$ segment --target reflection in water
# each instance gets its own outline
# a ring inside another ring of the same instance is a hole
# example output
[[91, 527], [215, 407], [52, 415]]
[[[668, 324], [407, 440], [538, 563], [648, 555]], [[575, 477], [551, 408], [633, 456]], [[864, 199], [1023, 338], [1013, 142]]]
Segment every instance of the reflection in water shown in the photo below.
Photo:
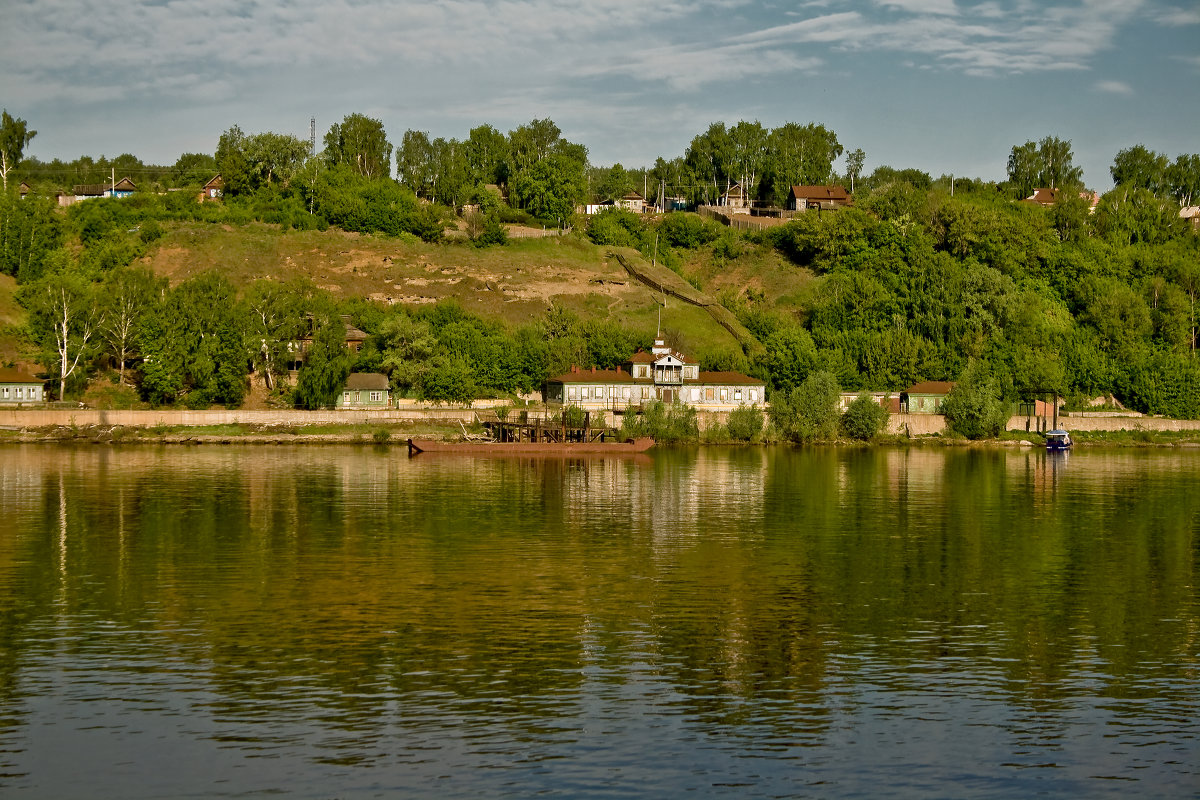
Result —
[[1198, 786], [1200, 695], [1195, 485], [1200, 457], [1189, 452], [1079, 451], [1067, 460], [1034, 450], [664, 449], [648, 459], [410, 459], [383, 448], [136, 448], [8, 447], [0, 457], [0, 792], [26, 796], [154, 797], [278, 793], [317, 797], [389, 794], [613, 796], [620, 795], [1059, 795], [1190, 794]]

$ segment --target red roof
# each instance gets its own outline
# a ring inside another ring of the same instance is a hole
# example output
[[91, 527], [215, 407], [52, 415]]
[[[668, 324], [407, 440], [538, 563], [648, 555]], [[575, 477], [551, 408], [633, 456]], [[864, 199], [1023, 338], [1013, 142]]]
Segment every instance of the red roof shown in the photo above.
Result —
[[570, 383], [633, 383], [634, 379], [630, 374], [619, 368], [613, 370], [592, 368], [584, 369], [572, 366], [572, 370], [559, 376], [549, 378], [547, 382]]
[[639, 350], [628, 360], [632, 363], [647, 364], [653, 363], [658, 358], [654, 354]]

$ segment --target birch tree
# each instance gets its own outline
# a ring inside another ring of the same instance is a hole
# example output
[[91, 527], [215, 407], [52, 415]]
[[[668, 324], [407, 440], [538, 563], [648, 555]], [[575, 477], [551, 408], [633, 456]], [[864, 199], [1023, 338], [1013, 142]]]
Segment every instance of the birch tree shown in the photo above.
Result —
[[111, 272], [104, 284], [104, 315], [99, 327], [100, 333], [118, 366], [119, 383], [126, 384], [126, 365], [129, 360], [140, 354], [138, 346], [139, 326], [156, 296], [165, 292], [166, 284], [146, 268], [121, 268]]
[[58, 372], [59, 400], [64, 399], [66, 383], [94, 352], [95, 340], [105, 317], [96, 301], [96, 293], [90, 281], [68, 267], [55, 270], [21, 290], [19, 298], [30, 313], [29, 326], [34, 337], [42, 343], [42, 362], [47, 368]]
[[24, 149], [38, 132], [28, 130], [26, 121], [19, 118], [12, 118], [5, 108], [0, 115], [0, 179], [2, 179], [4, 190], [7, 191], [7, 177], [10, 171], [16, 168], [20, 163]]

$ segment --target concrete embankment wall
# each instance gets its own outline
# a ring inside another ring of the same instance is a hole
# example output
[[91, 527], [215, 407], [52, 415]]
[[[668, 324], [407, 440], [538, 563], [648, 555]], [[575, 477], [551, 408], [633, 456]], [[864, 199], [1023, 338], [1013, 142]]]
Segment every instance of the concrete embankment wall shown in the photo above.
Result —
[[208, 426], [230, 424], [297, 426], [328, 424], [381, 424], [418, 421], [475, 422], [474, 409], [394, 408], [375, 410], [305, 411], [297, 410], [109, 410], [87, 409], [0, 409], [0, 426], [12, 427], [79, 426], [119, 426], [142, 427], [167, 426]]
[[[1058, 417], [1058, 427], [1068, 431], [1173, 431], [1200, 430], [1200, 420], [1180, 420], [1152, 417], [1108, 416], [1092, 416]], [[946, 427], [944, 416], [931, 414], [892, 414], [889, 419], [889, 433], [916, 436], [944, 433]], [[1009, 431], [1039, 433], [1053, 428], [1053, 419], [1013, 415], [1005, 427]]]
[[[484, 401], [471, 408], [433, 407], [412, 404], [390, 409], [305, 411], [289, 409], [269, 410], [119, 410], [34, 408], [0, 409], [0, 428], [30, 428], [54, 426], [118, 426], [141, 427], [170, 426], [210, 426], [232, 424], [271, 426], [299, 426], [333, 424], [390, 424], [416, 422], [471, 423], [476, 421], [476, 410], [491, 406]], [[1179, 420], [1151, 417], [1099, 416], [1059, 417], [1058, 426], [1069, 431], [1119, 431], [1123, 430], [1170, 431], [1200, 430], [1200, 420]], [[943, 433], [946, 428], [944, 416], [931, 414], [891, 414], [888, 426], [889, 433], [916, 437]], [[1034, 417], [1014, 416], [1008, 421], [1007, 430], [1034, 433], [1052, 428], [1052, 420]], [[697, 412], [700, 429], [728, 422], [728, 411]], [[621, 417], [611, 412], [593, 412], [593, 424], [620, 427]], [[530, 421], [548, 413], [530, 409]]]

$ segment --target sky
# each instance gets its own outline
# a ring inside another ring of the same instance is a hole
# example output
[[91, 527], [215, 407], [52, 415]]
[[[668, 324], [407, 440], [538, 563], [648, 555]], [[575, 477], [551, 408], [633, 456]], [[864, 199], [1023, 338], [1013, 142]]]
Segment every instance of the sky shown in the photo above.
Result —
[[586, 145], [594, 165], [637, 167], [683, 155], [691, 139], [717, 121], [757, 120], [769, 128], [790, 122], [824, 124], [846, 149], [866, 152], [865, 174], [881, 165], [1002, 181], [1012, 146], [1047, 136], [1069, 139], [1087, 186], [1103, 191], [1112, 186], [1109, 168], [1117, 151], [1139, 143], [1169, 156], [1200, 152], [1200, 0], [438, 0], [0, 0], [0, 105], [38, 132], [25, 153], [44, 160], [132, 153], [147, 163], [173, 164], [182, 152], [214, 152], [221, 132], [236, 124], [246, 133], [273, 131], [308, 138], [310, 117], [316, 118], [318, 144], [331, 124], [354, 112], [382, 120], [393, 144], [409, 129], [462, 139], [482, 123], [506, 132], [533, 119], [553, 119], [568, 140]]

